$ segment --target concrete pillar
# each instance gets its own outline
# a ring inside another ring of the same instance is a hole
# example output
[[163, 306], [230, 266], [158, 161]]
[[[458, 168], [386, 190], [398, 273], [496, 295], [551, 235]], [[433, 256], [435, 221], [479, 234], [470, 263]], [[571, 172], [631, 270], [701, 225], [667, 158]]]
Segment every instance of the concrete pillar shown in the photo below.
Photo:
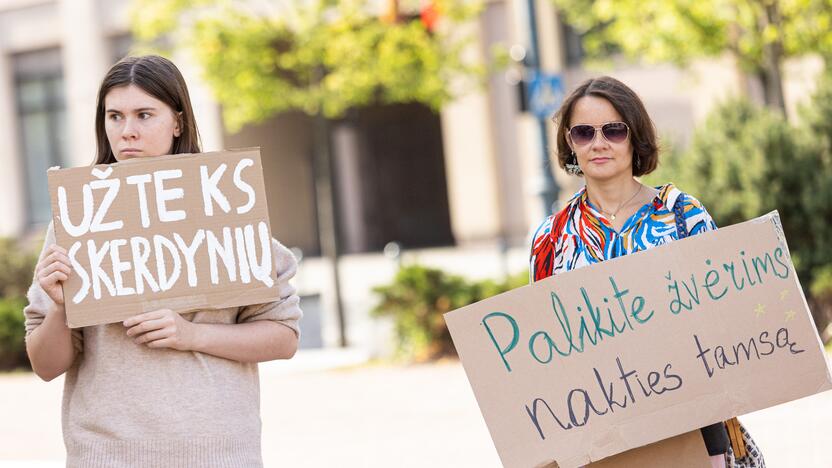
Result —
[[537, 19], [539, 42], [541, 68], [548, 72], [553, 72], [557, 73], [562, 71], [565, 62], [558, 14], [553, 3], [549, 0], [536, 0]]
[[98, 88], [104, 75], [110, 66], [110, 48], [98, 17], [97, 4], [96, 0], [58, 0], [62, 29], [62, 54], [66, 96], [66, 103], [69, 147], [67, 153], [67, 166], [80, 166], [92, 164], [95, 154], [95, 107]]
[[[490, 125], [490, 108], [487, 95], [483, 92], [472, 90], [467, 94], [446, 105], [441, 112], [443, 142], [452, 231], [457, 242], [496, 239], [500, 233], [500, 220], [497, 171]], [[473, 60], [482, 61], [481, 31], [475, 36], [478, 40], [465, 51]]]
[[14, 236], [22, 232], [26, 223], [25, 202], [26, 198], [25, 173], [22, 164], [19, 137], [19, 126], [17, 122], [17, 113], [14, 83], [14, 73], [11, 57], [4, 51], [0, 49], [0, 165], [3, 169], [0, 173], [0, 231], [0, 237]]
[[[505, 241], [511, 244], [525, 241], [528, 229], [527, 212], [524, 205], [522, 162], [518, 151], [520, 143], [514, 123], [519, 111], [520, 104], [516, 87], [507, 80], [507, 71], [501, 70], [489, 76], [488, 87], [490, 135], [494, 148], [500, 207], [501, 233]], [[484, 51], [488, 52], [497, 44], [511, 44], [510, 25], [507, 19], [510, 6], [505, 2], [488, 2], [482, 16]]]

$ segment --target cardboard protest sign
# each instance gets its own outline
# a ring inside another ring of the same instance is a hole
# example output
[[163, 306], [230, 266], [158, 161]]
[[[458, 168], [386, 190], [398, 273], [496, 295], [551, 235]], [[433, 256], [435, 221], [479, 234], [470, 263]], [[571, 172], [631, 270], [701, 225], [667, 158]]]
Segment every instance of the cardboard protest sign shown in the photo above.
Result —
[[698, 429], [681, 435], [676, 436], [645, 446], [636, 448], [589, 464], [585, 468], [665, 468], [669, 467], [678, 468], [713, 468], [702, 435]]
[[121, 321], [133, 315], [162, 308], [180, 311], [229, 307], [267, 302], [279, 299], [274, 285], [276, 278], [271, 249], [271, 236], [259, 148], [221, 152], [164, 156], [89, 167], [48, 170], [56, 242], [67, 249], [74, 271], [63, 287], [69, 327], [77, 327]]
[[732, 417], [831, 389], [832, 381], [826, 358], [793, 267], [776, 211], [763, 217], [552, 277], [446, 314], [445, 319], [503, 464], [509, 467], [534, 467], [556, 461], [561, 468], [572, 468]]

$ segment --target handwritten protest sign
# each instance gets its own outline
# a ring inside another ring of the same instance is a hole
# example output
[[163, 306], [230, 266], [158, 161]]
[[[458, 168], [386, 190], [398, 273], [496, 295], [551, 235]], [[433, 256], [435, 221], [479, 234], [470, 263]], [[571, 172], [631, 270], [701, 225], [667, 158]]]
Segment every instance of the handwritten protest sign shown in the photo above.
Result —
[[501, 459], [507, 467], [533, 467], [556, 461], [561, 468], [575, 467], [733, 417], [830, 389], [832, 384], [826, 358], [793, 267], [779, 220], [776, 211], [760, 218], [552, 277], [446, 314], [445, 319]]
[[164, 308], [180, 311], [238, 306], [276, 300], [278, 296], [273, 286], [276, 280], [271, 247], [271, 234], [259, 152], [258, 148], [222, 152], [165, 156], [148, 159], [138, 159], [107, 165], [66, 169], [49, 169], [48, 174], [56, 241], [68, 251], [74, 272], [63, 286], [69, 327], [76, 327], [120, 321], [142, 312]]

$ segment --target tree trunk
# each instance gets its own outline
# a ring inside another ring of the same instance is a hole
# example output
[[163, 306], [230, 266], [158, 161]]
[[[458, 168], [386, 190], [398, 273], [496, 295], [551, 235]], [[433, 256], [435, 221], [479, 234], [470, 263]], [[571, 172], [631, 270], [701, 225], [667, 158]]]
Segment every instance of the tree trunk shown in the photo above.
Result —
[[[314, 118], [313, 164], [319, 239], [322, 256], [328, 259], [332, 269], [332, 282], [335, 310], [338, 321], [339, 337], [339, 346], [344, 348], [348, 345], [346, 333], [346, 322], [342, 298], [339, 268], [340, 250], [337, 228], [337, 213], [333, 195], [333, 186], [330, 123], [324, 114], [320, 104]], [[320, 83], [324, 75], [323, 67], [318, 67], [315, 73], [316, 84]]]
[[783, 116], [787, 117], [782, 81], [781, 68], [783, 59], [782, 28], [782, 20], [776, 2], [770, 2], [765, 7], [764, 15], [761, 19], [762, 32], [769, 26], [774, 26], [778, 31], [777, 39], [770, 42], [763, 42], [763, 64], [757, 74], [761, 81], [764, 92], [764, 99], [766, 106], [779, 111]]

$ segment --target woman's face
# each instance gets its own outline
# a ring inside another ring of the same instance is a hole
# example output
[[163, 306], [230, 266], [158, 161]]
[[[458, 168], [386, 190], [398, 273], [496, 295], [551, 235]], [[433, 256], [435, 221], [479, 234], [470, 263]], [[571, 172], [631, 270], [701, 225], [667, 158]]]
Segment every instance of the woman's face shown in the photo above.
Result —
[[632, 160], [633, 150], [629, 135], [624, 141], [617, 143], [608, 141], [603, 135], [600, 129], [602, 125], [612, 122], [623, 122], [623, 119], [610, 102], [603, 98], [592, 96], [584, 96], [575, 102], [568, 128], [583, 124], [599, 127], [590, 143], [576, 144], [567, 132], [567, 140], [572, 150], [576, 155], [580, 167], [588, 180], [609, 180], [626, 174], [632, 178]]
[[147, 93], [138, 86], [132, 84], [111, 89], [105, 97], [105, 130], [112, 151], [117, 161], [170, 154], [174, 137], [178, 137], [181, 133], [179, 117], [168, 105]]

